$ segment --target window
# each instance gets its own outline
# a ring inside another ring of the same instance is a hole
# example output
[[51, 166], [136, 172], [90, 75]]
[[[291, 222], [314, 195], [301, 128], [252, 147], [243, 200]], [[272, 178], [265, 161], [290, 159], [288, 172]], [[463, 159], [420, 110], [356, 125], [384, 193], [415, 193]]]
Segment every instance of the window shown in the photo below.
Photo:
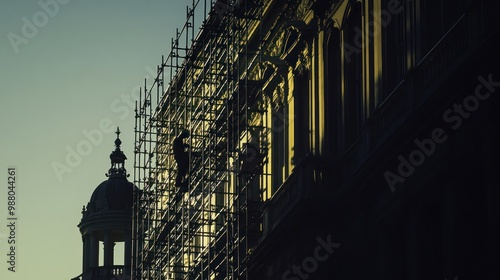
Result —
[[[403, 79], [407, 69], [406, 59], [407, 55], [407, 34], [406, 19], [405, 14], [407, 11], [404, 0], [399, 2], [402, 7], [402, 11], [390, 13], [390, 18], [386, 16], [381, 16], [380, 20], [383, 27], [383, 88], [382, 93], [379, 97], [379, 103], [381, 103], [394, 89]], [[392, 5], [393, 0], [384, 0], [382, 6], [382, 11], [389, 11], [391, 8], [387, 6]]]
[[420, 0], [420, 11], [422, 44], [422, 56], [423, 58], [446, 33], [460, 17], [463, 13], [468, 0]]
[[362, 57], [363, 45], [360, 38], [362, 33], [361, 10], [361, 4], [358, 2], [352, 6], [345, 23], [344, 30], [344, 77], [345, 81], [344, 100], [344, 124], [345, 148], [348, 148], [356, 139], [359, 135], [361, 129], [362, 115]]
[[326, 91], [325, 97], [326, 131], [325, 148], [327, 156], [332, 156], [339, 150], [339, 123], [340, 117], [341, 87], [340, 75], [341, 65], [341, 51], [340, 30], [337, 28], [332, 28], [327, 40], [326, 65], [325, 77]]

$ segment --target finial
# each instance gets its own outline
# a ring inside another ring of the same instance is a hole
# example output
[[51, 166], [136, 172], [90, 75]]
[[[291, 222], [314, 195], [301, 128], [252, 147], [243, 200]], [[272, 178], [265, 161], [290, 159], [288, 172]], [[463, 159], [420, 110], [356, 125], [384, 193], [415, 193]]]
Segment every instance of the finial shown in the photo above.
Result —
[[115, 132], [117, 136], [117, 139], [115, 141], [115, 145], [117, 149], [119, 149], [122, 142], [121, 141], [119, 138], [120, 133], [121, 133], [119, 129], [119, 127], [117, 127], [117, 131]]
[[120, 132], [119, 128], [118, 126], [116, 132], [117, 137], [115, 141], [114, 141], [116, 149], [110, 154], [111, 163], [111, 167], [106, 175], [107, 177], [119, 175], [122, 176], [126, 176], [126, 171], [124, 167], [124, 163], [127, 158], [126, 157], [122, 151], [121, 152], [120, 146], [122, 142], [119, 138]]

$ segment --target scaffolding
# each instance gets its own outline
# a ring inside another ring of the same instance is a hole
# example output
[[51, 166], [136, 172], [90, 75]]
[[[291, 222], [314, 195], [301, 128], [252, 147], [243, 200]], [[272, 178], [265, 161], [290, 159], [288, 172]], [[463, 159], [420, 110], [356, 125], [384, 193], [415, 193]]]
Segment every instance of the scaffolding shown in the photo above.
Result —
[[[139, 190], [135, 195], [133, 219], [133, 279], [248, 279], [248, 265], [251, 254], [262, 232], [261, 208], [268, 195], [269, 175], [266, 170], [270, 132], [265, 97], [262, 93], [262, 19], [266, 4], [262, 0], [234, 1], [193, 0], [191, 7], [186, 8], [186, 21], [172, 40], [170, 53], [162, 58], [161, 64], [157, 68], [157, 75], [150, 86], [145, 80], [135, 111], [134, 182]], [[186, 189], [176, 185], [177, 166], [173, 153], [174, 140], [184, 128], [190, 131], [190, 137], [186, 138], [189, 149], [189, 170], [186, 180]], [[195, 12], [203, 12], [203, 23], [195, 37]]]

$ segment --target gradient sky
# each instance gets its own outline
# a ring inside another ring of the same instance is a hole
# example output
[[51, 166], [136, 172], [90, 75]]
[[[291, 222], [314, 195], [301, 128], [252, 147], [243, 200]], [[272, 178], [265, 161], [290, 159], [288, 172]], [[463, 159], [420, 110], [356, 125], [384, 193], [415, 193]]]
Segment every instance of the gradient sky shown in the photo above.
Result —
[[[183, 25], [186, 18], [186, 6], [192, 4], [192, 0], [60, 0], [57, 9], [52, 5], [50, 14], [39, 4], [56, 0], [0, 0], [0, 121], [1, 125], [0, 166], [0, 258], [0, 280], [31, 279], [70, 279], [80, 274], [82, 265], [82, 243], [77, 225], [81, 218], [81, 207], [86, 205], [95, 187], [106, 179], [105, 174], [110, 167], [109, 156], [114, 147], [115, 134], [111, 132], [119, 125], [122, 132], [122, 148], [129, 159], [125, 164], [129, 173], [133, 175], [134, 114], [128, 100], [133, 100], [138, 88], [161, 61], [161, 55], [169, 53], [171, 39], [175, 34], [175, 29]], [[17, 224], [17, 273], [7, 271], [7, 219], [7, 169], [10, 165], [17, 167]], [[102, 139], [96, 138], [79, 162], [67, 163], [68, 150], [84, 149], [89, 142], [83, 131], [103, 133]], [[54, 169], [57, 164], [66, 166], [68, 171], [58, 176]], [[204, 12], [201, 6], [196, 12], [198, 19], [195, 25], [199, 25]], [[100, 128], [101, 121], [110, 126], [112, 130]], [[37, 30], [29, 29], [28, 24], [34, 24]], [[10, 41], [19, 40], [17, 46]]]

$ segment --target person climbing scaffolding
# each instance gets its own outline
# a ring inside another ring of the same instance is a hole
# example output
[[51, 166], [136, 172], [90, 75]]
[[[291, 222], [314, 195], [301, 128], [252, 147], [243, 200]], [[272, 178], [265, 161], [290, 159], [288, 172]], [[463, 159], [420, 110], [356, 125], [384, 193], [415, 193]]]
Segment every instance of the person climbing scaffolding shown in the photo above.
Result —
[[173, 146], [174, 159], [176, 160], [178, 170], [177, 171], [176, 182], [176, 186], [181, 187], [185, 187], [185, 182], [183, 182], [187, 173], [189, 170], [189, 151], [188, 153], [189, 145], [184, 143], [184, 139], [190, 136], [189, 130], [183, 129], [179, 135], [174, 139]]

